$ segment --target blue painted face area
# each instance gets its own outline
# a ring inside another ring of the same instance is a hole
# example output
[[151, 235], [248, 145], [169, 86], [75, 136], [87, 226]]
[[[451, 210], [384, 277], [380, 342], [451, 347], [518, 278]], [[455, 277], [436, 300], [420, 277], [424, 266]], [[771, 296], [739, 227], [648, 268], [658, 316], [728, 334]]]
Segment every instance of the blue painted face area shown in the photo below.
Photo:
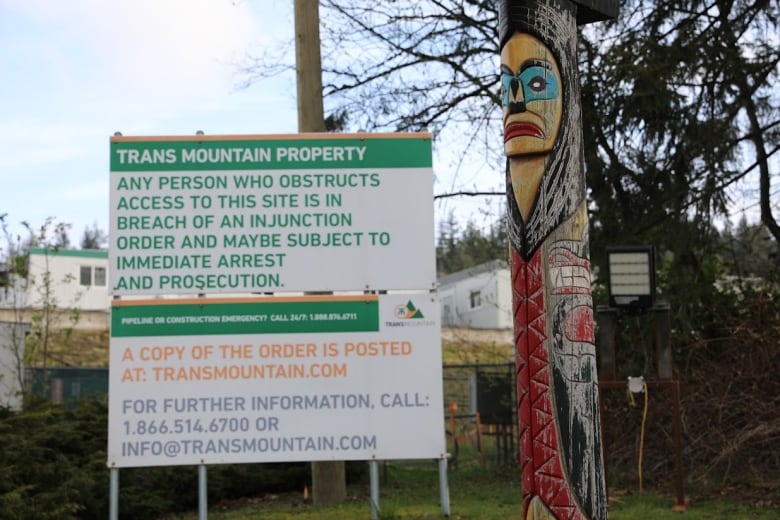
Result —
[[502, 65], [501, 70], [501, 89], [502, 105], [507, 108], [510, 104], [510, 91], [515, 99], [518, 99], [518, 90], [522, 87], [522, 101], [526, 104], [531, 102], [556, 99], [560, 94], [559, 81], [553, 72], [550, 64], [540, 60], [530, 60], [521, 66], [520, 71], [516, 74], [507, 67]]

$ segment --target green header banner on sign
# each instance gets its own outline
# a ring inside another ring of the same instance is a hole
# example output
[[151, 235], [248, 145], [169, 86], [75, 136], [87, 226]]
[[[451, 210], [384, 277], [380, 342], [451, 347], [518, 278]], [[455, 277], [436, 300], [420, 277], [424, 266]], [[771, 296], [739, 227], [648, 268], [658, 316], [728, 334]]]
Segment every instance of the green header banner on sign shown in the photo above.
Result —
[[151, 138], [144, 140], [118, 137], [111, 140], [111, 172], [129, 172], [231, 170], [279, 170], [332, 168], [432, 168], [432, 142], [429, 134], [412, 134], [400, 137], [371, 136], [367, 134], [338, 134], [338, 137], [289, 137], [223, 138]]
[[233, 302], [166, 304], [119, 305], [112, 307], [111, 320], [111, 337], [177, 336], [251, 334], [304, 333], [375, 332], [379, 330], [379, 303], [376, 299], [333, 300], [272, 301], [264, 302]]

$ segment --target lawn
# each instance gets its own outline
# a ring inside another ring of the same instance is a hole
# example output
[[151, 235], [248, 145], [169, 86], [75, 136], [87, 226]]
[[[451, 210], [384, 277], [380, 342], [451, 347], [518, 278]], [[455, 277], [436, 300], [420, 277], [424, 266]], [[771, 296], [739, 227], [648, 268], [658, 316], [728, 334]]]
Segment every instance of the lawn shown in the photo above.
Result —
[[[450, 492], [451, 520], [522, 520], [520, 484], [516, 468], [497, 468], [481, 464], [476, 456], [448, 472]], [[641, 495], [632, 490], [612, 490], [609, 499], [609, 519], [614, 520], [740, 520], [744, 519], [769, 520], [780, 518], [779, 494], [759, 505], [734, 500], [694, 498], [684, 512], [676, 511], [673, 494], [647, 492]], [[276, 495], [263, 495], [253, 498], [210, 505], [209, 518], [215, 520], [247, 520], [261, 518], [265, 520], [346, 520], [371, 518], [369, 483], [367, 481], [348, 486], [348, 499], [344, 504], [328, 507], [314, 507], [302, 492]], [[416, 520], [442, 518], [439, 501], [438, 470], [435, 461], [393, 461], [380, 464], [380, 519]], [[193, 512], [182, 516], [168, 517], [164, 520], [197, 520], [197, 514]]]
[[[499, 471], [474, 465], [468, 468], [449, 471], [451, 519], [521, 520], [521, 498], [519, 490], [519, 480], [513, 470]], [[344, 504], [322, 508], [313, 506], [301, 493], [261, 496], [257, 498], [213, 505], [210, 509], [208, 518], [222, 520], [245, 520], [259, 518], [274, 520], [292, 519], [301, 520], [341, 520], [370, 518], [371, 513], [369, 484], [367, 480], [348, 487], [348, 499]], [[394, 461], [380, 464], [380, 507], [382, 519], [425, 519], [440, 518], [442, 514], [439, 498], [439, 486], [438, 465], [435, 461]], [[198, 515], [194, 512], [185, 516], [167, 517], [167, 520], [196, 520]]]

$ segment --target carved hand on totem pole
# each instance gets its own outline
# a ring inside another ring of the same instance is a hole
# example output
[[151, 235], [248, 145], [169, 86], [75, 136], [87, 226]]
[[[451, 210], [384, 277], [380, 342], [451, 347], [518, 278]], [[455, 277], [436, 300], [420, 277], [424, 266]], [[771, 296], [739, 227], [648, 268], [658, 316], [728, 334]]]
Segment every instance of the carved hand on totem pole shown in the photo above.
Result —
[[576, 58], [577, 6], [569, 0], [504, 1], [500, 2], [501, 79], [509, 232], [512, 243], [512, 273], [517, 369], [519, 439], [524, 513], [525, 519], [606, 519], [606, 497], [600, 428], [586, 206], [579, 93]]

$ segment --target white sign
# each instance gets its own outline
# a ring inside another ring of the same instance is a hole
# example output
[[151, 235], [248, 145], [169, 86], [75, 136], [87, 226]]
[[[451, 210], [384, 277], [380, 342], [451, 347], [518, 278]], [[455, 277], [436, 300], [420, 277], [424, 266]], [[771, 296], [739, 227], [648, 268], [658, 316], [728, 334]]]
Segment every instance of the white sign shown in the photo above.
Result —
[[137, 295], [405, 289], [434, 289], [436, 285], [431, 140], [428, 134], [355, 135], [349, 134], [305, 134], [289, 136], [231, 136], [162, 138], [114, 137], [111, 142], [110, 249], [110, 285], [114, 295]]
[[111, 326], [108, 465], [114, 467], [293, 461], [423, 458], [440, 459], [445, 455], [439, 303], [437, 295], [414, 293], [409, 295], [273, 297], [225, 300], [218, 299], [115, 301]]

